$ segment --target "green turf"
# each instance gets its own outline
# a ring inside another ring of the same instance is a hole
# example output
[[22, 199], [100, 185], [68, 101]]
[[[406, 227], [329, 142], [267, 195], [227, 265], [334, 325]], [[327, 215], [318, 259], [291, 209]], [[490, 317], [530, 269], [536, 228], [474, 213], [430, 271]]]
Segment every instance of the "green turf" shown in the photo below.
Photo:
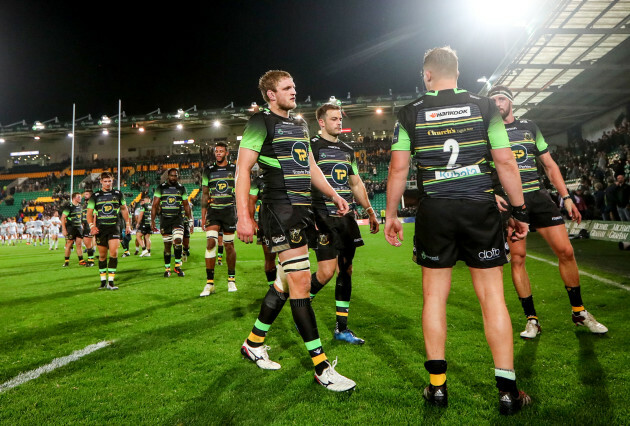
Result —
[[[161, 239], [154, 235], [153, 258], [120, 258], [117, 279], [119, 292], [98, 291], [98, 270], [79, 267], [73, 254], [70, 267], [62, 270], [63, 253], [33, 246], [0, 247], [0, 384], [98, 341], [111, 340], [114, 344], [20, 386], [0, 393], [0, 424], [431, 424], [483, 424], [505, 422], [498, 414], [491, 356], [484, 338], [481, 314], [465, 266], [455, 267], [449, 304], [447, 353], [450, 401], [447, 410], [426, 406], [420, 395], [429, 378], [423, 366], [425, 360], [420, 321], [421, 303], [420, 268], [411, 262], [412, 226], [405, 225], [406, 239], [401, 249], [388, 246], [381, 233], [372, 237], [362, 228], [367, 245], [358, 250], [354, 265], [354, 288], [348, 324], [367, 342], [362, 348], [333, 341], [334, 313], [334, 287], [324, 288], [314, 301], [322, 343], [329, 358], [340, 360], [337, 370], [359, 383], [353, 394], [331, 393], [313, 382], [311, 362], [286, 306], [267, 336], [271, 359], [283, 364], [280, 371], [263, 371], [241, 357], [238, 349], [254, 324], [266, 287], [260, 246], [237, 243], [237, 293], [227, 293], [227, 266], [216, 267], [217, 294], [199, 299], [205, 280], [202, 234], [193, 235], [191, 259], [185, 264], [186, 278], [162, 278]], [[630, 302], [630, 292], [586, 277], [582, 279], [584, 303], [610, 330], [607, 336], [595, 336], [571, 324], [569, 302], [556, 268], [541, 261], [527, 261], [543, 332], [535, 341], [522, 341], [518, 336], [525, 322], [506, 267], [506, 298], [514, 326], [515, 360], [518, 384], [534, 397], [534, 405], [506, 421], [511, 424], [623, 424], [628, 420], [630, 327], [625, 316]], [[629, 252], [619, 252], [614, 244], [587, 240], [575, 242], [578, 261], [588, 264], [588, 272], [628, 285]], [[529, 245], [531, 252], [546, 258], [542, 241], [533, 235]], [[598, 257], [606, 250], [618, 258], [616, 268], [610, 268]]]

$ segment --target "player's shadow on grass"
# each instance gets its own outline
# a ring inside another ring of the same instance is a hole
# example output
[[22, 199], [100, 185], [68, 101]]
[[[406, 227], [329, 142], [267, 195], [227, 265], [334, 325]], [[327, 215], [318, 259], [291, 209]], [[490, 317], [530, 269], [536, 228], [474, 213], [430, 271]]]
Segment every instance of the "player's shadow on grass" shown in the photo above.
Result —
[[[592, 408], [589, 412], [594, 416], [590, 419], [583, 419], [582, 423], [587, 424], [615, 424], [615, 419], [611, 409], [612, 406], [607, 388], [608, 378], [604, 369], [600, 363], [597, 355], [594, 349], [594, 344], [608, 340], [605, 336], [597, 335], [582, 331], [576, 333], [579, 343], [579, 358], [577, 364], [577, 368], [583, 396], [578, 400], [587, 401]], [[604, 413], [606, 417], [602, 417]]]

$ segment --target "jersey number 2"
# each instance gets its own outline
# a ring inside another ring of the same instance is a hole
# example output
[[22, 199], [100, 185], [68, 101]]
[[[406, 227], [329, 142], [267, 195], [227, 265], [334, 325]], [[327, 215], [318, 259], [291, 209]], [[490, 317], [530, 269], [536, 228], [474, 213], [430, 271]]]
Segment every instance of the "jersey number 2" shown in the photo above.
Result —
[[456, 162], [458, 157], [459, 151], [459, 146], [458, 142], [454, 139], [447, 139], [444, 144], [443, 151], [446, 152], [451, 151], [451, 155], [447, 164], [446, 169], [452, 169], [456, 167]]

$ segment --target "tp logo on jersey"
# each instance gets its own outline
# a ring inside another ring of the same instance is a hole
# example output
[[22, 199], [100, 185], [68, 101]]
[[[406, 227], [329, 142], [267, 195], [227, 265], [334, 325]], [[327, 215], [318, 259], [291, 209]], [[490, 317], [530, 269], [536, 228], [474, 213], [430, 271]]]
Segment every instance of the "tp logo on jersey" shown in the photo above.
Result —
[[111, 214], [111, 213], [113, 210], [113, 205], [109, 203], [105, 204], [104, 204], [101, 209], [102, 213], [107, 214]]
[[528, 157], [527, 152], [527, 148], [523, 145], [519, 144], [515, 144], [511, 146], [512, 151], [515, 159], [518, 164], [521, 164], [526, 161]]
[[166, 201], [167, 205], [171, 206], [175, 204], [176, 202], [176, 197], [174, 196], [168, 196]]
[[292, 147], [291, 152], [293, 158], [296, 163], [303, 167], [308, 167], [308, 149], [305, 143], [299, 141], [294, 143]]
[[216, 188], [219, 193], [226, 193], [229, 186], [227, 182], [223, 180], [216, 182]]
[[345, 185], [348, 181], [348, 170], [346, 165], [342, 163], [339, 163], [332, 167], [331, 173], [331, 177], [333, 181], [339, 185]]

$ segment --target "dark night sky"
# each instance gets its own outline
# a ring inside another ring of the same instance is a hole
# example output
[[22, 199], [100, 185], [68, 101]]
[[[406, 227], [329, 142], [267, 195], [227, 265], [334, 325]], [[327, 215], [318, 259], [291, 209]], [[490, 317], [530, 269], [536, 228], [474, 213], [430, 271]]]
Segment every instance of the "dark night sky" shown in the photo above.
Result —
[[310, 94], [313, 99], [326, 99], [331, 95], [344, 98], [349, 90], [353, 96], [384, 94], [391, 88], [394, 93], [412, 92], [421, 84], [419, 73], [423, 52], [434, 46], [451, 45], [460, 57], [460, 87], [477, 92], [481, 86], [477, 79], [494, 71], [506, 51], [505, 30], [475, 18], [472, 1], [448, 0], [433, 2], [416, 0], [310, 1], [302, 0], [280, 1], [169, 2], [161, 8], [158, 2], [82, 2], [8, 1], [0, 4], [0, 123], [5, 125], [24, 119], [30, 124], [57, 116], [62, 120], [71, 120], [73, 102], [77, 104], [77, 117], [91, 113], [93, 117], [116, 114], [120, 98], [127, 114], [143, 114], [158, 108], [166, 112], [197, 105], [198, 109], [222, 107], [234, 100], [236, 106], [262, 101], [256, 87], [258, 77], [268, 69], [285, 69], [294, 76], [300, 101]]

